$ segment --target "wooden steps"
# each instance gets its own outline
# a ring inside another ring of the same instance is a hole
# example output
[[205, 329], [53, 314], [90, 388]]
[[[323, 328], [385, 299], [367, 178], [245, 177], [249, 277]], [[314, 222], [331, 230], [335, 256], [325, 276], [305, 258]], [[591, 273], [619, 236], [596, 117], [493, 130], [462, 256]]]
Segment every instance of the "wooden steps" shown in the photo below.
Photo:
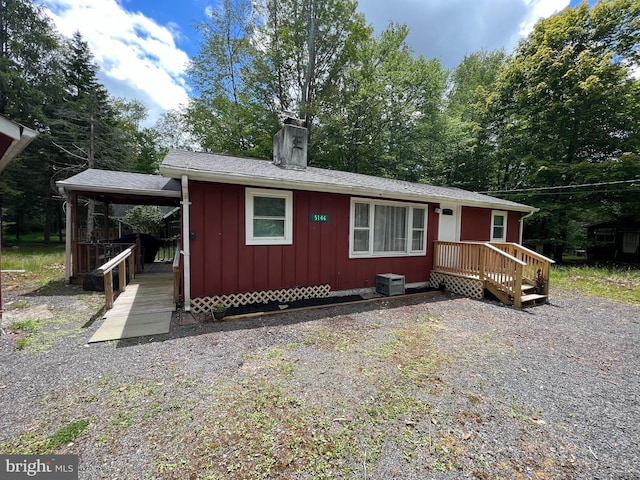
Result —
[[523, 305], [528, 304], [532, 306], [542, 303], [546, 303], [548, 296], [539, 294], [531, 293], [533, 294], [524, 295], [521, 297], [521, 301]]

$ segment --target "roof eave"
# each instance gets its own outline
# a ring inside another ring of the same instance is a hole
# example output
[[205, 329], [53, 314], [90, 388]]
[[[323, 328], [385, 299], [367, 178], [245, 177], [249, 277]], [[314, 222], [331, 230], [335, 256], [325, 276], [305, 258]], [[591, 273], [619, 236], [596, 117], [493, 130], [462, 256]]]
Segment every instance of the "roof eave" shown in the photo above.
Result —
[[219, 174], [215, 172], [165, 165], [161, 165], [160, 172], [164, 176], [172, 178], [181, 178], [184, 174], [190, 179], [200, 181], [224, 183], [249, 186], [311, 191], [342, 194], [353, 196], [376, 197], [407, 201], [437, 203], [446, 202], [475, 207], [498, 209], [507, 209], [513, 211], [532, 213], [540, 210], [529, 206], [507, 205], [496, 203], [454, 199], [446, 196], [413, 194], [413, 193], [392, 192], [384, 190], [349, 186], [342, 186], [334, 184], [284, 180], [235, 174]]
[[37, 135], [37, 132], [0, 116], [0, 132], [14, 139], [13, 140], [5, 153], [0, 156], [0, 172], [5, 169], [12, 160], [16, 157], [34, 140]]
[[88, 192], [100, 194], [128, 195], [141, 196], [180, 198], [181, 194], [180, 190], [159, 190], [139, 189], [117, 188], [112, 188], [101, 186], [91, 186], [69, 183], [63, 180], [56, 182], [57, 188], [62, 188], [67, 192]]

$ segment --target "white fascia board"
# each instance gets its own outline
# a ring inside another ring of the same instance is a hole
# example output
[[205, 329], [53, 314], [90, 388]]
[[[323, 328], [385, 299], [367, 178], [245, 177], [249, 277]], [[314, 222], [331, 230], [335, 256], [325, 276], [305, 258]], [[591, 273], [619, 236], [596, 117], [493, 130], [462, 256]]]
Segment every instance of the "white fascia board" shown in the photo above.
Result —
[[14, 139], [11, 143], [7, 150], [0, 158], [0, 172], [4, 170], [12, 160], [20, 154], [29, 144], [37, 136], [37, 132], [33, 130], [15, 123], [5, 118], [0, 116], [0, 129], [2, 133]]
[[64, 181], [60, 181], [55, 184], [68, 192], [78, 191], [85, 192], [101, 193], [124, 194], [161, 197], [180, 198], [181, 195], [180, 191], [166, 190], [162, 191], [158, 190], [130, 189], [126, 188], [111, 188], [99, 186], [90, 186], [67, 183]]
[[0, 133], [1, 133], [14, 139], [14, 140], [18, 140], [20, 137], [20, 125], [0, 115]]
[[347, 186], [325, 183], [294, 181], [225, 173], [221, 174], [205, 171], [169, 166], [160, 166], [160, 173], [164, 176], [171, 178], [179, 178], [183, 175], [187, 175], [191, 180], [261, 187], [322, 192], [374, 198], [384, 198], [422, 203], [435, 203], [446, 202], [460, 205], [494, 209], [499, 208], [522, 212], [535, 212], [540, 209], [529, 207], [512, 206], [499, 203], [454, 199], [446, 196], [426, 195], [379, 190], [354, 186]]

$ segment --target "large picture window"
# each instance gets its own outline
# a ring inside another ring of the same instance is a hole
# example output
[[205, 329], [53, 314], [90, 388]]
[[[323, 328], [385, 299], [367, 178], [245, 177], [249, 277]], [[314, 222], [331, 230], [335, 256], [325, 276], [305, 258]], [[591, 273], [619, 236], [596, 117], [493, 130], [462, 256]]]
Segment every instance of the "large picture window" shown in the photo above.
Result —
[[350, 257], [421, 255], [426, 254], [426, 207], [391, 202], [378, 202], [361, 199], [352, 199], [351, 218]]
[[283, 191], [247, 188], [245, 197], [246, 215], [246, 245], [261, 245], [292, 244], [292, 236], [293, 196], [291, 191]]

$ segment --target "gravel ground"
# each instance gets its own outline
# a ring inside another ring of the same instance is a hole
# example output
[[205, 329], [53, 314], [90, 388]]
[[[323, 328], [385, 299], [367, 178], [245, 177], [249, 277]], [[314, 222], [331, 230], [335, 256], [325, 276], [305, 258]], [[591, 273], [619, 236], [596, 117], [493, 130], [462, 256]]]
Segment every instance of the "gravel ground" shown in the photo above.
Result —
[[[85, 344], [99, 324], [100, 295], [83, 293], [76, 288], [59, 286], [56, 291], [16, 294], [6, 299], [9, 311], [5, 323], [37, 317], [40, 329], [26, 338], [24, 331], [0, 337], [0, 453], [78, 453], [81, 479], [197, 479], [214, 478], [511, 479], [640, 479], [639, 439], [640, 435], [640, 307], [554, 291], [551, 304], [520, 310], [493, 303], [440, 294], [285, 313], [249, 319], [181, 326], [177, 315], [169, 335], [90, 345]], [[86, 419], [78, 434], [58, 444], [53, 440], [60, 429]], [[19, 350], [15, 347], [22, 337], [30, 341]]]

